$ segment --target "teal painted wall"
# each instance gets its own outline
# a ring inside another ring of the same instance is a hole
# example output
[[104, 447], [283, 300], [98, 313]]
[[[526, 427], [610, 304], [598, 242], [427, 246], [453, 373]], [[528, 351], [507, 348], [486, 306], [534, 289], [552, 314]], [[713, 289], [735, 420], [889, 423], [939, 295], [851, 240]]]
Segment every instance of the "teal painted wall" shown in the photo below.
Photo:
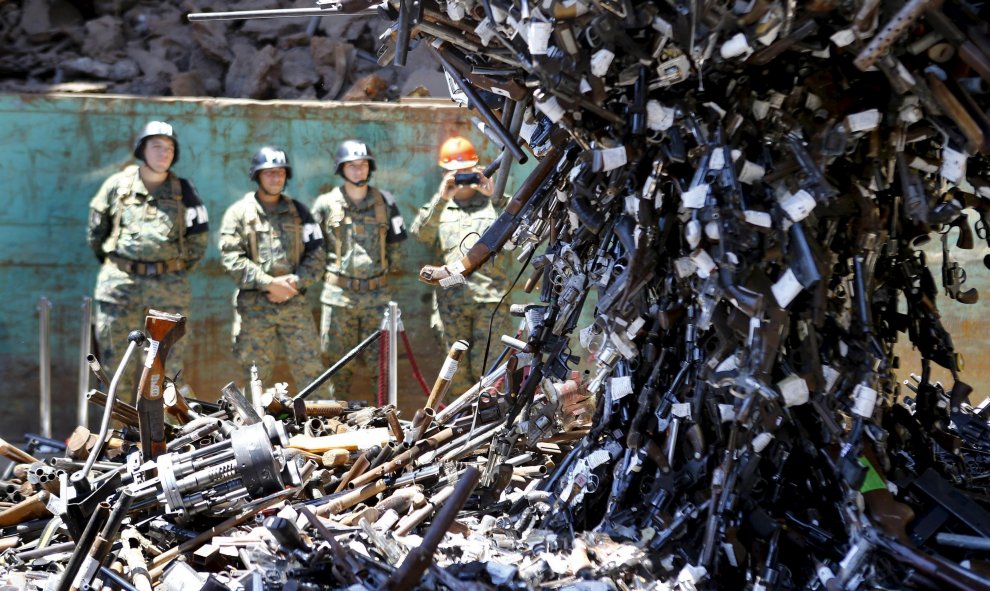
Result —
[[[193, 276], [197, 338], [189, 344], [188, 377], [203, 399], [215, 399], [221, 386], [239, 375], [229, 348], [230, 298], [235, 287], [219, 266], [214, 235], [225, 207], [252, 187], [246, 173], [251, 154], [262, 143], [278, 143], [287, 148], [296, 171], [289, 192], [308, 203], [333, 184], [332, 155], [336, 142], [353, 136], [371, 143], [380, 165], [374, 183], [395, 193], [408, 225], [420, 204], [432, 195], [440, 176], [434, 157], [441, 140], [453, 133], [467, 134], [490, 158], [496, 150], [468, 123], [471, 112], [448, 105], [336, 104], [75, 96], [0, 95], [0, 175], [6, 191], [0, 209], [0, 345], [0, 437], [16, 439], [26, 431], [38, 431], [38, 297], [45, 294], [51, 301], [51, 345], [55, 435], [66, 435], [75, 424], [81, 298], [91, 294], [98, 265], [85, 243], [85, 225], [89, 200], [104, 178], [129, 163], [134, 132], [149, 118], [174, 122], [183, 148], [177, 171], [195, 183], [209, 211], [214, 229], [208, 257]], [[980, 263], [989, 250], [981, 243], [976, 250], [952, 253], [969, 272], [969, 284], [979, 287], [984, 297], [978, 305], [967, 306], [939, 297], [943, 320], [968, 364], [963, 378], [976, 387], [973, 402], [982, 401], [990, 381], [990, 357], [983, 354], [990, 342], [984, 319], [985, 302], [990, 296], [990, 272]], [[422, 246], [410, 239], [406, 244], [405, 269], [397, 291], [406, 329], [428, 382], [439, 368], [441, 352], [429, 328], [430, 289], [416, 280], [417, 269], [431, 260]], [[904, 337], [898, 348], [902, 379], [917, 368], [917, 354]], [[937, 279], [941, 255], [934, 244], [928, 258]], [[399, 400], [408, 410], [420, 400], [416, 389]], [[400, 385], [413, 384], [405, 361], [400, 360]], [[589, 301], [582, 326], [590, 322], [593, 303]], [[284, 366], [276, 370], [276, 378], [287, 378]], [[515, 168], [514, 181], [528, 166]]]
[[[433, 194], [440, 177], [435, 154], [442, 140], [455, 133], [468, 136], [488, 159], [496, 154], [495, 148], [468, 122], [471, 112], [448, 104], [338, 104], [233, 100], [139, 99], [129, 97], [0, 95], [0, 175], [7, 190], [0, 216], [0, 297], [4, 298], [0, 327], [0, 375], [6, 409], [0, 415], [0, 436], [16, 439], [24, 431], [38, 431], [38, 297], [44, 295], [52, 301], [50, 342], [53, 364], [54, 434], [65, 435], [74, 425], [82, 296], [91, 295], [99, 265], [84, 241], [89, 199], [106, 177], [130, 163], [133, 135], [149, 119], [173, 122], [181, 142], [181, 159], [174, 169], [195, 184], [211, 216], [211, 250], [193, 277], [195, 340], [188, 343], [187, 378], [203, 399], [215, 400], [223, 383], [240, 377], [229, 348], [230, 299], [235, 287], [220, 267], [215, 236], [225, 207], [253, 188], [247, 174], [250, 157], [260, 144], [274, 143], [286, 148], [295, 170], [287, 192], [308, 204], [334, 184], [332, 155], [339, 140], [361, 137], [373, 148], [379, 166], [372, 183], [394, 192], [408, 227], [419, 206]], [[428, 382], [432, 382], [441, 360], [429, 354], [439, 352], [429, 327], [430, 289], [416, 280], [418, 268], [432, 261], [423, 247], [412, 238], [406, 242], [405, 268], [396, 290], [404, 324]], [[400, 360], [400, 384], [413, 384], [405, 362]], [[284, 366], [276, 371], [276, 377], [287, 377]]]

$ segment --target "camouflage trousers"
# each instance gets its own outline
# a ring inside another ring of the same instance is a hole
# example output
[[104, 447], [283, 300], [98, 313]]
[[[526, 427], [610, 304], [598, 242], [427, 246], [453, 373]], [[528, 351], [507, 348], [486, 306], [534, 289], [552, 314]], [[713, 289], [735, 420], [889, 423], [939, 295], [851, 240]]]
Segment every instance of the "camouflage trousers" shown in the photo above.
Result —
[[[127, 335], [134, 330], [144, 331], [146, 317], [150, 309], [187, 316], [190, 297], [188, 293], [163, 292], [151, 298], [132, 304], [120, 304], [97, 301], [95, 308], [96, 335], [100, 361], [111, 378], [128, 346]], [[117, 389], [117, 399], [133, 404], [137, 396], [136, 391], [144, 361], [145, 347], [138, 347], [132, 355], [127, 368], [122, 374]], [[173, 377], [183, 369], [183, 355], [185, 344], [191, 340], [191, 324], [187, 321], [185, 333], [170, 349], [165, 366], [168, 377]], [[150, 301], [155, 301], [151, 306], [145, 304]], [[183, 381], [180, 375], [179, 384]]]
[[[320, 331], [322, 351], [329, 357], [329, 363], [333, 364], [374, 332], [381, 329], [384, 313], [387, 306], [355, 306], [345, 307], [323, 304]], [[331, 378], [336, 397], [343, 399], [352, 394], [351, 385], [355, 364], [361, 362], [368, 364], [372, 368], [373, 384], [361, 385], [353, 394], [364, 399], [370, 392], [372, 401], [377, 390], [378, 362], [378, 345], [373, 343], [360, 355], [342, 368]]]
[[305, 297], [295, 297], [284, 303], [277, 304], [269, 302], [262, 291], [247, 290], [238, 292], [235, 296], [235, 314], [232, 330], [233, 352], [242, 366], [244, 383], [248, 383], [251, 365], [256, 365], [264, 388], [272, 387], [271, 379], [278, 349], [284, 354], [297, 390], [307, 386], [324, 371], [319, 349], [319, 344], [310, 307]]
[[[447, 349], [457, 340], [465, 340], [470, 344], [470, 348], [461, 360], [450, 389], [451, 396], [459, 395], [476, 383], [487, 369], [483, 366], [486, 346], [489, 338], [489, 324], [498, 302], [445, 302], [438, 299], [436, 311], [431, 320], [432, 325]], [[489, 367], [502, 351], [503, 347], [500, 340], [503, 333], [515, 337], [516, 331], [513, 321], [508, 312], [508, 305], [503, 303], [495, 317], [491, 330], [491, 343], [489, 349], [487, 362]]]

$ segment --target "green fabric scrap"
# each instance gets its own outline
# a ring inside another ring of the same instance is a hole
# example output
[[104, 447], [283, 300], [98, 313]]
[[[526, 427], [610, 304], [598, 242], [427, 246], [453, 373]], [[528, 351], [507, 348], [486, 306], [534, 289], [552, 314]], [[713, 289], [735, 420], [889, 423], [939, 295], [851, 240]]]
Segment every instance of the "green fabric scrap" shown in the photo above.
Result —
[[862, 456], [858, 458], [859, 463], [867, 469], [867, 474], [860, 489], [860, 493], [865, 493], [880, 489], [886, 489], [886, 483], [874, 467], [865, 457]]

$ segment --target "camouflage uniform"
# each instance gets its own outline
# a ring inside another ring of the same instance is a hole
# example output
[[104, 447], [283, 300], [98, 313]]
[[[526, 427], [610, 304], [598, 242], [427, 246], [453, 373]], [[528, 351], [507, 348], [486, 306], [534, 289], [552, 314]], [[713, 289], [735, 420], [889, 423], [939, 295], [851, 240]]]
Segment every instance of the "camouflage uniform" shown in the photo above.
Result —
[[[323, 240], [320, 229], [309, 210], [305, 206], [283, 194], [273, 209], [269, 210], [260, 203], [252, 191], [226, 210], [221, 225], [219, 243], [223, 266], [237, 283], [238, 289], [234, 295], [235, 316], [232, 332], [234, 352], [244, 369], [243, 378], [247, 380], [251, 365], [257, 364], [260, 380], [269, 386], [275, 359], [275, 345], [281, 344], [297, 387], [302, 388], [321, 374], [323, 369], [312, 313], [303, 292], [320, 279], [324, 266]], [[297, 275], [300, 295], [276, 304], [267, 300], [265, 288], [276, 277], [290, 274]]]
[[[133, 330], [144, 330], [146, 316], [150, 308], [188, 316], [191, 294], [187, 272], [205, 255], [208, 239], [208, 218], [206, 210], [192, 184], [170, 172], [164, 183], [150, 193], [140, 178], [138, 165], [132, 165], [106, 180], [91, 201], [87, 237], [89, 245], [103, 263], [95, 288], [97, 340], [103, 362], [111, 373], [127, 345], [127, 334]], [[125, 372], [117, 388], [122, 400], [133, 400], [140, 363], [133, 363], [133, 371]], [[188, 333], [171, 348], [168, 361], [168, 372], [173, 375], [182, 369], [182, 352], [190, 337]]]
[[[452, 385], [453, 392], [461, 393], [476, 382], [487, 368], [482, 368], [492, 314], [508, 286], [506, 260], [493, 260], [469, 276], [465, 285], [447, 289], [434, 289], [434, 312], [431, 318], [431, 324], [447, 347], [459, 338], [468, 341], [471, 347], [462, 360]], [[420, 210], [411, 228], [411, 233], [427, 245], [448, 265], [458, 262], [490, 225], [494, 222], [498, 215], [489, 197], [476, 191], [473, 196], [465, 200], [442, 201], [439, 192]], [[491, 330], [492, 342], [488, 360], [490, 364], [502, 349], [499, 339], [502, 334], [516, 335], [507, 307], [503, 305], [496, 316]]]
[[[367, 196], [356, 207], [338, 187], [318, 197], [313, 207], [313, 215], [323, 230], [326, 250], [326, 275], [322, 295], [321, 346], [332, 364], [375, 331], [380, 329], [385, 309], [392, 298], [387, 286], [387, 278], [390, 271], [399, 268], [399, 244], [407, 238], [402, 218], [391, 194], [369, 186]], [[332, 378], [335, 391], [342, 397], [350, 392], [353, 370], [346, 366]]]

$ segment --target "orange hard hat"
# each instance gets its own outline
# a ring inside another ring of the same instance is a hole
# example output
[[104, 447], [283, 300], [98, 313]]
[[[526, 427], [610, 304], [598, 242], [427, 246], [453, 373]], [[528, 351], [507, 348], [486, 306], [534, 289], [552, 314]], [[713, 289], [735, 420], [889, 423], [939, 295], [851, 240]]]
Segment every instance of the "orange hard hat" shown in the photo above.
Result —
[[473, 167], [478, 163], [479, 159], [477, 152], [471, 142], [464, 138], [458, 136], [446, 140], [441, 147], [439, 155], [438, 165], [447, 170], [456, 170]]

